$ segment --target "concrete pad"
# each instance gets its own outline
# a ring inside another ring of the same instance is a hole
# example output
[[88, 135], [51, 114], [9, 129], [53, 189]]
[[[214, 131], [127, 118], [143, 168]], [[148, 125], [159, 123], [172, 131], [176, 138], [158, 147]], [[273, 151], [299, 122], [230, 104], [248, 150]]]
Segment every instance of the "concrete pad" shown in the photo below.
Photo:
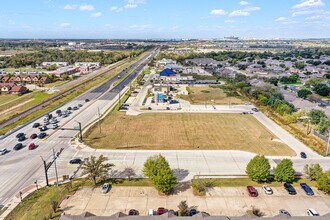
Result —
[[110, 209], [121, 210], [125, 210], [127, 205], [127, 199], [126, 197], [122, 197], [110, 196], [110, 198], [107, 204], [106, 210], [112, 210]]
[[187, 201], [189, 206], [190, 206], [194, 204], [190, 204], [187, 200], [189, 198], [182, 196], [171, 196], [166, 199], [166, 208], [170, 210], [170, 209], [177, 210], [178, 210], [178, 205], [179, 205], [181, 201]]
[[208, 210], [209, 213], [212, 213], [212, 215], [223, 215], [224, 211], [227, 209], [228, 209], [226, 201], [223, 199], [225, 198], [217, 197], [214, 198], [208, 197], [204, 200], [206, 200], [206, 203]]
[[147, 205], [148, 198], [146, 197], [140, 198], [142, 197], [129, 197], [127, 203], [126, 210], [129, 211], [131, 209], [135, 209], [139, 211], [141, 213], [146, 213], [148, 208]]
[[129, 197], [130, 192], [131, 188], [129, 187], [112, 187], [112, 189], [110, 191], [110, 196], [113, 197]]
[[102, 194], [93, 194], [90, 199], [86, 207], [86, 209], [90, 210], [95, 209], [102, 210], [106, 209], [108, 201], [109, 201], [110, 197], [108, 195]]
[[147, 209], [152, 209], [156, 210], [158, 207], [162, 207], [166, 208], [167, 203], [166, 202], [167, 198], [165, 197], [148, 197], [147, 205]]

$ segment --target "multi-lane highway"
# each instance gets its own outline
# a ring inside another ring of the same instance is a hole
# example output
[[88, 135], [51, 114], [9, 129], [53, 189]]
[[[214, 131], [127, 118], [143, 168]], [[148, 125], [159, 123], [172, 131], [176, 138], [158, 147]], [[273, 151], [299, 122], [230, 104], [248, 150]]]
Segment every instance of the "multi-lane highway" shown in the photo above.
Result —
[[[4, 137], [0, 141], [0, 149], [7, 148], [10, 152], [0, 156], [0, 205], [5, 205], [19, 190], [28, 185], [33, 184], [36, 180], [40, 182], [45, 180], [42, 160], [51, 161], [53, 148], [57, 153], [61, 148], [65, 148], [57, 160], [58, 171], [59, 175], [72, 175], [77, 168], [77, 165], [70, 165], [69, 160], [75, 157], [76, 151], [70, 148], [69, 143], [72, 137], [77, 134], [77, 130], [61, 130], [64, 129], [70, 129], [77, 128], [78, 122], [85, 126], [97, 119], [98, 113], [103, 114], [116, 103], [118, 94], [127, 90], [129, 84], [150, 60], [157, 54], [158, 50], [154, 50], [146, 55], [111, 79], [101, 85], [94, 88], [59, 108], [63, 111], [70, 107], [72, 108], [76, 106], [83, 105], [76, 110], [71, 110], [72, 113], [67, 117], [57, 117], [59, 128], [54, 130], [49, 128], [46, 132], [48, 137], [41, 139], [29, 139], [30, 135], [34, 133], [39, 134], [40, 132], [38, 128], [33, 128], [33, 124], [37, 122], [43, 125], [43, 117], [31, 122], [13, 133]], [[21, 142], [25, 147], [17, 151], [12, 149], [18, 142], [16, 135], [19, 133], [24, 133], [27, 139]], [[38, 147], [33, 150], [29, 150], [28, 145], [33, 142]], [[55, 177], [54, 166], [49, 171], [49, 177]], [[113, 86], [114, 82], [126, 76], [129, 72], [128, 76], [115, 86]], [[50, 113], [55, 117], [57, 109]]]

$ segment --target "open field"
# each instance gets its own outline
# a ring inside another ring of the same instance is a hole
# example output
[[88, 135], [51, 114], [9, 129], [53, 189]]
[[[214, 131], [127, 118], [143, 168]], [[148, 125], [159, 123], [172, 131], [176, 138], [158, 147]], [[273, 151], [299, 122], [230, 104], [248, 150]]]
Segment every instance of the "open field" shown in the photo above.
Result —
[[16, 95], [0, 95], [0, 106], [12, 101], [20, 97]]
[[192, 86], [194, 87], [189, 87], [188, 92], [189, 90], [189, 95], [185, 96], [180, 96], [180, 98], [182, 98], [188, 101], [192, 104], [230, 104], [243, 104], [244, 100], [239, 97], [229, 96], [221, 89], [219, 88], [215, 88], [207, 86]]
[[128, 116], [121, 112], [112, 112], [109, 116], [104, 119], [102, 123], [102, 133], [101, 135], [96, 124], [86, 135], [85, 142], [94, 148], [109, 149], [134, 149], [185, 150], [191, 149], [202, 150], [239, 150], [268, 155], [295, 155], [293, 151], [287, 146], [281, 142], [275, 141], [276, 137], [269, 131], [251, 115], [227, 114], [144, 114], [137, 116]]

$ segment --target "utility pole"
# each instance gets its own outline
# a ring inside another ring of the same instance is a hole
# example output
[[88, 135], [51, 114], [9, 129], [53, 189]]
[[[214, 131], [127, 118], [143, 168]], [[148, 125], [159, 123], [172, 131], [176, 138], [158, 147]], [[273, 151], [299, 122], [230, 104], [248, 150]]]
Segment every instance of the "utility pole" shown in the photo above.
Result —
[[326, 155], [325, 155], [327, 158], [329, 151], [329, 147], [330, 137], [330, 133], [328, 130], [328, 138], [326, 151]]
[[46, 186], [49, 186], [48, 175], [47, 171], [48, 171], [46, 162], [41, 156], [41, 158], [43, 162], [45, 174], [46, 182]]
[[99, 129], [100, 135], [102, 133], [101, 130], [101, 126], [100, 115], [100, 111], [98, 107], [98, 117]]
[[56, 181], [56, 186], [58, 186], [58, 176], [56, 162], [56, 157], [54, 147], [53, 149], [53, 156], [55, 169]]
[[119, 92], [118, 95], [119, 93], [118, 100], [118, 105], [120, 109], [120, 90]]

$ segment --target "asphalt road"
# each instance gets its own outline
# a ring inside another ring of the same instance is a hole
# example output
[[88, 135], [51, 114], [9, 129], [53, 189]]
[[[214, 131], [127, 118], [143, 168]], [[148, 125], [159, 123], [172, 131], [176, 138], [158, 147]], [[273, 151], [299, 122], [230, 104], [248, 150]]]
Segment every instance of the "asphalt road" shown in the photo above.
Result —
[[[17, 131], [1, 140], [0, 145], [0, 149], [7, 148], [10, 152], [0, 156], [0, 205], [8, 203], [13, 196], [19, 192], [23, 187], [33, 184], [36, 180], [40, 182], [45, 180], [42, 160], [51, 161], [53, 148], [58, 152], [63, 146], [64, 150], [57, 160], [58, 175], [72, 175], [77, 169], [77, 165], [69, 165], [69, 160], [75, 157], [76, 151], [70, 148], [69, 142], [74, 135], [79, 131], [75, 130], [64, 130], [58, 129], [54, 130], [50, 129], [46, 131], [47, 138], [30, 140], [29, 138], [32, 133], [40, 134], [40, 130], [36, 128], [32, 128], [33, 123], [38, 122], [43, 124], [43, 117], [23, 127]], [[81, 122], [84, 127], [97, 118], [98, 111], [102, 114], [117, 101], [117, 97], [110, 97], [104, 100], [97, 100], [101, 95], [105, 94], [109, 91], [121, 91], [127, 89], [123, 87], [124, 84], [128, 85], [134, 78], [135, 72], [142, 69], [146, 63], [147, 59], [150, 60], [150, 56], [144, 56], [140, 61], [121, 72], [115, 77], [106, 82], [102, 85], [92, 89], [81, 96], [71, 101], [60, 108], [62, 110], [82, 104], [83, 106], [77, 110], [72, 112], [69, 117], [64, 118], [58, 117], [60, 128], [69, 129], [77, 128], [77, 121]], [[27, 139], [23, 141], [24, 148], [18, 151], [14, 151], [13, 148], [18, 142], [16, 136], [19, 133], [24, 133]], [[132, 69], [134, 69], [133, 73], [121, 83], [112, 88], [111, 85], [119, 78], [123, 76]], [[38, 146], [35, 150], [28, 150], [28, 145], [33, 142]], [[54, 166], [52, 166], [48, 173], [49, 177], [55, 177]], [[85, 102], [86, 97], [91, 101]], [[56, 108], [51, 115], [55, 115]]]

